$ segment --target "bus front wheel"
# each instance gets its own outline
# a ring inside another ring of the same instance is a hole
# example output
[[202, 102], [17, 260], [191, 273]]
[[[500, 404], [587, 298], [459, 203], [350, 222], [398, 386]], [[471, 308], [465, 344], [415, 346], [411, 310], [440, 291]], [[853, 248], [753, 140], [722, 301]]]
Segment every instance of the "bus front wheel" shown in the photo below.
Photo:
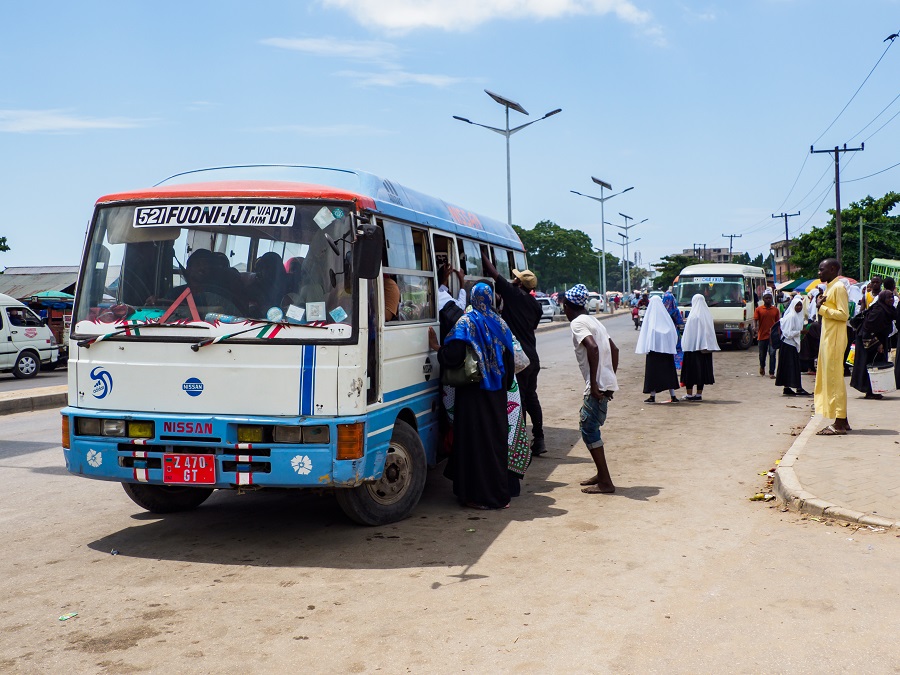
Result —
[[338, 488], [335, 493], [338, 503], [348, 517], [359, 524], [375, 526], [399, 521], [409, 516], [417, 504], [424, 489], [427, 467], [421, 440], [414, 428], [401, 420], [396, 421], [386, 460], [384, 471], [380, 480], [353, 488]]
[[202, 504], [212, 493], [214, 489], [208, 488], [149, 485], [142, 484], [122, 483], [123, 488], [128, 496], [139, 506], [150, 512], [163, 514], [191, 510]]
[[746, 350], [750, 348], [753, 342], [753, 334], [749, 331], [744, 331], [739, 338], [734, 341], [735, 346], [742, 350]]

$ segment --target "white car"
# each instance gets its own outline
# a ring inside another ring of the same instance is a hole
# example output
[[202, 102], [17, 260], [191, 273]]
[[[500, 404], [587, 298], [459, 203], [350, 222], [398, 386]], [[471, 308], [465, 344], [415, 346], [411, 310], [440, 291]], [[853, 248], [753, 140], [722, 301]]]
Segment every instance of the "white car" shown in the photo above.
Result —
[[596, 292], [588, 292], [588, 299], [586, 305], [586, 309], [590, 312], [606, 311], [606, 305], [601, 295]]
[[542, 308], [542, 316], [541, 320], [547, 319], [552, 321], [553, 317], [562, 313], [558, 304], [550, 297], [539, 297], [537, 299]]

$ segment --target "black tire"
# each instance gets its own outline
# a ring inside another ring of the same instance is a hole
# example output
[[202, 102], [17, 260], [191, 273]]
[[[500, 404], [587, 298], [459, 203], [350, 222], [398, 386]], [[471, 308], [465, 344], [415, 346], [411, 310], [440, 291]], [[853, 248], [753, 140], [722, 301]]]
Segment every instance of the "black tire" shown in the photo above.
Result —
[[35, 352], [29, 351], [23, 351], [16, 359], [12, 372], [15, 378], [22, 379], [28, 379], [36, 376], [41, 371], [41, 362], [39, 357]]
[[417, 432], [406, 422], [396, 420], [382, 478], [372, 483], [367, 483], [354, 488], [338, 488], [335, 492], [338, 503], [347, 516], [358, 524], [376, 526], [399, 521], [408, 517], [418, 503], [424, 489], [427, 469], [423, 446]]
[[738, 349], [745, 350], [749, 349], [753, 343], [753, 336], [750, 331], [746, 331], [738, 338], [734, 339], [733, 343]]
[[122, 483], [123, 488], [128, 496], [139, 506], [153, 513], [170, 513], [191, 510], [202, 504], [213, 492], [213, 488], [206, 488], [179, 486], [166, 486], [126, 483]]

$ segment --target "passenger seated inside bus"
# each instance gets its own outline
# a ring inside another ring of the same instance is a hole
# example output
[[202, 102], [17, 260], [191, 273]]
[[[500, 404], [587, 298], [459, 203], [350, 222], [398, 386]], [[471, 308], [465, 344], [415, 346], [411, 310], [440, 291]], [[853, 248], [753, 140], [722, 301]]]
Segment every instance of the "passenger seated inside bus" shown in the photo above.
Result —
[[393, 276], [388, 274], [383, 274], [384, 297], [385, 307], [385, 322], [398, 321], [400, 313], [400, 303], [401, 295], [399, 286]]
[[[229, 290], [225, 285], [216, 264], [214, 254], [206, 249], [196, 249], [188, 258], [184, 273], [187, 283], [173, 288], [168, 298], [160, 299], [153, 297], [147, 299], [145, 305], [165, 305], [181, 318], [187, 313], [196, 320], [191, 304], [199, 310], [201, 316], [208, 312], [238, 315], [240, 311]], [[192, 302], [185, 303], [184, 293], [189, 289]]]
[[281, 308], [287, 289], [287, 279], [282, 259], [279, 254], [271, 251], [258, 258], [254, 266], [255, 276], [248, 290], [250, 299], [249, 306], [251, 316], [258, 318], [265, 317], [268, 310], [274, 307]]

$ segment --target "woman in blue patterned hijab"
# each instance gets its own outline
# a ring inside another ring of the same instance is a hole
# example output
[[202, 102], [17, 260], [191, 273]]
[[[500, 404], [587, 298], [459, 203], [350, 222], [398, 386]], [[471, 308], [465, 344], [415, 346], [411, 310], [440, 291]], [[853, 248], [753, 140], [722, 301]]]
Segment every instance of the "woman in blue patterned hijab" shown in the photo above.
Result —
[[511, 354], [514, 350], [512, 333], [506, 323], [493, 309], [493, 291], [490, 286], [484, 283], [477, 283], [471, 291], [471, 310], [466, 312], [446, 338], [445, 344], [453, 339], [463, 341], [472, 347], [478, 357], [479, 367], [482, 375], [481, 388], [488, 391], [495, 391], [504, 388], [503, 348], [507, 348]]

